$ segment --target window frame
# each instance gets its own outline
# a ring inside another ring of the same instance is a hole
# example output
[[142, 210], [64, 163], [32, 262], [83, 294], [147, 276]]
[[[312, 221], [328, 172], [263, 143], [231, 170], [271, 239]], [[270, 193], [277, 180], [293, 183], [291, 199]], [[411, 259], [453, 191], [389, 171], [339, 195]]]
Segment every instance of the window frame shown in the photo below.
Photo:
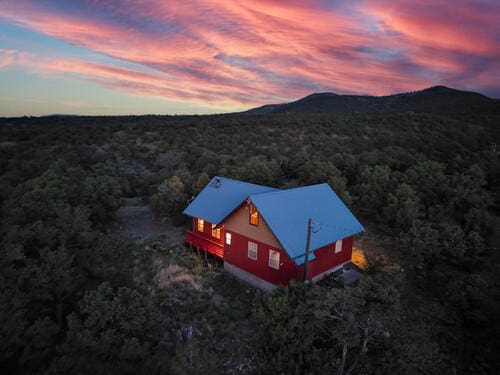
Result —
[[269, 253], [268, 266], [271, 268], [278, 270], [280, 269], [280, 252], [272, 249], [269, 249]]
[[229, 246], [231, 245], [232, 241], [232, 233], [228, 232], [226, 232], [225, 235], [225, 244]]
[[211, 233], [212, 237], [220, 240], [221, 236], [221, 227], [217, 227], [216, 224], [212, 224], [211, 229]]
[[250, 204], [249, 207], [249, 224], [254, 226], [258, 226], [259, 225], [260, 217], [259, 213], [256, 208], [253, 204]]
[[[257, 261], [258, 257], [258, 244], [251, 241], [248, 241], [247, 250], [247, 257], [255, 261]], [[254, 257], [250, 255], [254, 253], [255, 253], [255, 257]], [[254, 249], [252, 248], [255, 247]]]
[[336, 241], [334, 246], [334, 250], [335, 254], [342, 252], [343, 243], [342, 239], [337, 241]]
[[204, 223], [205, 223], [203, 219], [197, 218], [197, 230], [198, 232], [202, 232], [203, 234], [204, 230]]

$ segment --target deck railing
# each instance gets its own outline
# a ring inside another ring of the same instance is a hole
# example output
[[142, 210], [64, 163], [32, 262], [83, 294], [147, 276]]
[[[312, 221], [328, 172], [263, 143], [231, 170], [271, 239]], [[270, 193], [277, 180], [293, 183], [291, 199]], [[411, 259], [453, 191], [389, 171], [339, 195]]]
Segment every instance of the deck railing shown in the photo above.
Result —
[[185, 243], [191, 246], [195, 247], [199, 249], [206, 250], [211, 254], [223, 259], [224, 253], [224, 247], [222, 243], [215, 241], [204, 236], [194, 231], [186, 230], [185, 233]]

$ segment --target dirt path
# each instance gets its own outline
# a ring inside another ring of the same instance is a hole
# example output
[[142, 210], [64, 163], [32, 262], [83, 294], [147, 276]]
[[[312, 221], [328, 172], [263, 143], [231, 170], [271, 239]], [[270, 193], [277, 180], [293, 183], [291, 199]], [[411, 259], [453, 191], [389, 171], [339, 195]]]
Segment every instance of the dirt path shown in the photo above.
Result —
[[125, 203], [122, 207], [118, 209], [115, 216], [116, 220], [111, 229], [111, 232], [118, 235], [134, 239], [137, 242], [142, 243], [147, 240], [161, 236], [165, 236], [165, 243], [169, 246], [175, 247], [183, 243], [183, 228], [174, 226], [167, 220], [158, 220], [154, 215], [148, 205], [138, 204], [137, 200], [133, 200]]

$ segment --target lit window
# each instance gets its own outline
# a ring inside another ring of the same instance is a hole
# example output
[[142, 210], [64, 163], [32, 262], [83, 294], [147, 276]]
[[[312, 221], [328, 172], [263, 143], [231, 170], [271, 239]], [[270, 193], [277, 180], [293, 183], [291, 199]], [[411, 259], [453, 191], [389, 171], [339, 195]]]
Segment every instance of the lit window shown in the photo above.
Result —
[[279, 270], [280, 262], [280, 253], [276, 251], [272, 250], [269, 250], [269, 267]]
[[250, 259], [257, 260], [258, 250], [257, 244], [249, 241], [248, 244], [248, 256]]
[[254, 205], [250, 205], [249, 216], [249, 221], [251, 225], [259, 226], [259, 214]]
[[198, 219], [197, 224], [197, 229], [199, 232], [203, 232], [204, 230], [204, 220], [202, 219]]
[[212, 236], [213, 237], [219, 239], [220, 239], [221, 235], [221, 228], [216, 226], [215, 224], [212, 224], [212, 230], [211, 228]]
[[228, 231], [225, 235], [226, 240], [225, 241], [227, 245], [231, 245], [232, 236], [230, 232], [229, 234]]
[[340, 241], [336, 241], [335, 246], [335, 253], [338, 253], [342, 251], [342, 240], [338, 240]]

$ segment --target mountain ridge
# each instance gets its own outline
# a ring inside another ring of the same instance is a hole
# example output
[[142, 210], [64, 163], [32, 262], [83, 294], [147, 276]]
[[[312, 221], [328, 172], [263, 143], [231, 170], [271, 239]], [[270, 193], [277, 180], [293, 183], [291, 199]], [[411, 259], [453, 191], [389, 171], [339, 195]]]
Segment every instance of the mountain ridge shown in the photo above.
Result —
[[289, 113], [360, 114], [381, 114], [405, 111], [414, 112], [448, 113], [453, 112], [466, 112], [471, 110], [492, 111], [500, 114], [500, 100], [490, 98], [482, 94], [470, 91], [465, 91], [438, 85], [421, 90], [382, 96], [358, 95], [343, 95], [330, 92], [314, 93], [294, 101], [286, 103], [274, 104], [269, 104], [254, 108], [241, 113], [251, 115]]

